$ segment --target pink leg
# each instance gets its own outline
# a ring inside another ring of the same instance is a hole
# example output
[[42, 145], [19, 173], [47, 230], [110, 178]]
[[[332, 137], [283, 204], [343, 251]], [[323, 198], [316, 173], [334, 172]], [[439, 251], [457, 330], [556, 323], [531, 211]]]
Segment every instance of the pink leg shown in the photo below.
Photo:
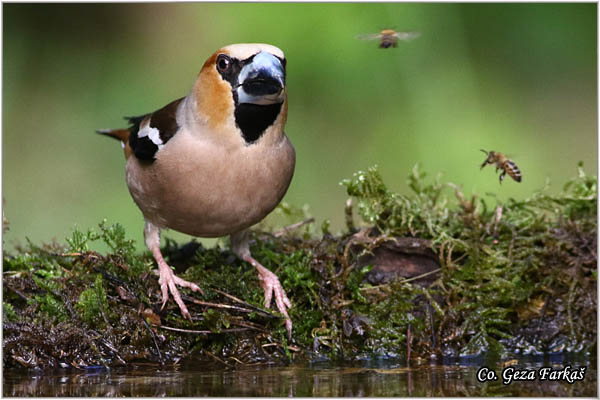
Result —
[[265, 295], [265, 307], [270, 308], [271, 301], [274, 295], [278, 311], [284, 315], [286, 319], [285, 324], [290, 340], [292, 333], [292, 322], [286, 309], [291, 308], [291, 303], [286, 294], [277, 276], [262, 265], [251, 256], [248, 245], [248, 239], [245, 231], [231, 236], [232, 250], [243, 260], [249, 263], [257, 269]]
[[161, 288], [162, 298], [162, 305], [161, 310], [165, 306], [170, 292], [174, 300], [179, 307], [183, 316], [192, 322], [191, 316], [181, 297], [176, 285], [189, 288], [193, 291], [197, 291], [202, 292], [201, 288], [194, 283], [186, 281], [176, 276], [165, 261], [160, 251], [159, 242], [160, 242], [159, 233], [159, 228], [148, 222], [147, 221], [144, 232], [145, 234], [146, 244], [151, 251], [158, 265], [159, 279], [159, 283]]
[[257, 269], [261, 283], [265, 293], [265, 307], [270, 308], [271, 300], [274, 295], [277, 308], [286, 318], [285, 324], [288, 332], [288, 335], [291, 339], [292, 327], [292, 322], [286, 309], [291, 308], [291, 303], [280, 283], [278, 278], [275, 274], [264, 267], [249, 255], [243, 258], [243, 260], [251, 264]]

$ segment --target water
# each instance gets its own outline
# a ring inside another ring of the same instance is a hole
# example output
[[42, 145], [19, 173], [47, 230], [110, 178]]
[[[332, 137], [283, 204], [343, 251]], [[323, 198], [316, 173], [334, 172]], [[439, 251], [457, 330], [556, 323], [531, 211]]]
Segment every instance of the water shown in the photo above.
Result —
[[[35, 396], [54, 397], [76, 396], [80, 397], [131, 396], [157, 397], [198, 396], [277, 396], [326, 397], [333, 396], [356, 397], [368, 396], [372, 397], [491, 396], [574, 396], [597, 397], [596, 362], [572, 363], [572, 367], [588, 365], [584, 380], [572, 384], [562, 381], [551, 381], [514, 382], [509, 385], [503, 385], [501, 375], [503, 366], [499, 363], [487, 365], [498, 373], [500, 380], [482, 383], [477, 380], [478, 365], [429, 365], [407, 368], [391, 361], [372, 361], [368, 362], [338, 364], [326, 363], [279, 366], [244, 366], [233, 369], [193, 365], [165, 368], [149, 365], [139, 365], [125, 369], [94, 369], [79, 371], [66, 370], [40, 373], [35, 373], [22, 370], [4, 370], [2, 395], [12, 397]], [[512, 367], [519, 369], [538, 369], [545, 365], [557, 369], [565, 367], [566, 363], [557, 364], [546, 361], [540, 362], [520, 362]]]

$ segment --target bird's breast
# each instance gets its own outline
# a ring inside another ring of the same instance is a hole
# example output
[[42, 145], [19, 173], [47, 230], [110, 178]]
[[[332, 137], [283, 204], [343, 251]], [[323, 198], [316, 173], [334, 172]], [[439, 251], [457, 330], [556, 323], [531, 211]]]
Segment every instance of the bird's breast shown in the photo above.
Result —
[[198, 237], [217, 237], [234, 233], [257, 223], [273, 210], [282, 199], [291, 181], [295, 164], [295, 155], [293, 146], [285, 136], [278, 142], [268, 145], [255, 144], [230, 148], [208, 141], [199, 140], [186, 133], [178, 133], [160, 153], [153, 163], [145, 163], [134, 157], [129, 158], [126, 168], [127, 183], [132, 196], [146, 218], [158, 226], [168, 228]]

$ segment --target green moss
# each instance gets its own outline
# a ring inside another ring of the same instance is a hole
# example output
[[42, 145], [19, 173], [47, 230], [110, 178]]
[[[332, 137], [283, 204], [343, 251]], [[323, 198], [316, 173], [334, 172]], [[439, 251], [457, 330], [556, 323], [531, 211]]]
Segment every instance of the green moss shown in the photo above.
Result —
[[31, 301], [30, 299], [31, 304], [37, 304], [39, 308], [39, 311], [47, 316], [47, 318], [61, 322], [66, 320], [68, 316], [64, 304], [52, 294], [46, 294], [44, 295], [36, 295]]
[[[311, 267], [310, 262], [312, 255], [310, 251], [300, 250], [287, 254], [283, 253], [273, 253], [274, 256], [278, 254], [274, 261], [273, 267], [279, 265], [281, 272], [279, 276], [283, 286], [286, 290], [289, 297], [294, 307], [290, 311], [290, 316], [293, 321], [297, 321], [295, 325], [295, 333], [297, 340], [307, 346], [311, 344], [310, 336], [313, 329], [319, 325], [324, 316], [323, 306], [318, 294], [319, 288], [319, 277]], [[285, 337], [284, 331], [280, 330], [281, 338]]]
[[111, 269], [113, 272], [117, 269], [121, 268], [128, 272], [130, 277], [136, 277], [143, 273], [148, 272], [151, 268], [151, 264], [139, 257], [136, 253], [135, 241], [126, 238], [125, 230], [120, 223], [108, 225], [106, 218], [99, 224], [100, 232], [97, 232], [91, 229], [84, 233], [75, 228], [70, 238], [66, 238], [69, 253], [84, 253], [90, 251], [90, 244], [101, 239], [111, 250]]
[[[412, 197], [389, 192], [375, 167], [355, 174], [353, 179], [343, 181], [349, 194], [358, 200], [359, 212], [365, 222], [374, 224], [384, 235], [409, 236], [430, 239], [442, 262], [442, 277], [428, 290], [434, 295], [442, 295], [447, 299], [446, 310], [451, 311], [441, 320], [440, 325], [453, 326], [460, 354], [469, 354], [485, 348], [498, 350], [504, 348], [498, 340], [511, 338], [516, 325], [527, 321], [517, 321], [518, 309], [527, 307], [530, 300], [548, 293], [566, 293], [570, 279], [564, 279], [564, 269], [568, 264], [579, 265], [577, 274], [593, 276], [595, 269], [595, 256], [570, 241], [588, 241], [589, 250], [595, 246], [597, 178], [585, 175], [580, 163], [577, 177], [566, 184], [562, 193], [557, 196], [546, 195], [547, 187], [534, 194], [531, 198], [521, 201], [510, 200], [489, 209], [484, 201], [474, 196], [468, 201], [458, 187], [452, 184], [440, 184], [439, 177], [432, 183], [427, 183], [416, 165], [408, 179], [408, 183], [413, 192]], [[453, 188], [458, 206], [453, 208], [443, 190]], [[574, 253], [581, 249], [579, 258]]]
[[3, 303], [3, 321], [7, 321], [9, 322], [17, 320], [17, 315], [12, 304], [4, 302]]
[[102, 314], [109, 309], [106, 292], [103, 286], [102, 274], [97, 274], [94, 282], [92, 286], [84, 290], [79, 297], [79, 299], [75, 306], [76, 309], [79, 313], [83, 321], [93, 326], [99, 325], [103, 323]]
[[210, 289], [220, 289], [224, 290], [228, 293], [258, 306], [262, 306], [262, 291], [258, 283], [258, 278], [255, 270], [248, 264], [239, 261], [231, 255], [227, 257], [220, 248], [216, 247], [196, 254], [194, 261], [194, 265], [187, 269], [186, 273], [181, 276], [187, 279], [196, 282], [205, 292], [205, 298], [208, 302], [218, 297], [218, 294]]
[[[74, 231], [65, 246], [28, 244], [13, 254], [4, 253], [4, 301], [5, 331], [18, 345], [7, 348], [5, 363], [26, 355], [22, 351], [46, 342], [47, 348], [37, 359], [49, 361], [57, 339], [43, 337], [50, 330], [66, 344], [76, 340], [80, 347], [62, 349], [74, 359], [98, 363], [119, 362], [120, 355], [173, 362], [181, 357], [199, 357], [212, 362], [258, 362], [317, 355], [334, 359], [381, 356], [405, 357], [410, 344], [413, 358], [428, 358], [431, 354], [457, 356], [486, 352], [506, 356], [528, 351], [590, 351], [596, 344], [597, 227], [596, 178], [585, 175], [580, 164], [577, 176], [565, 184], [561, 193], [551, 196], [545, 186], [528, 199], [487, 202], [475, 196], [466, 197], [458, 185], [441, 182], [440, 175], [431, 181], [416, 165], [407, 177], [411, 193], [397, 194], [387, 188], [375, 166], [343, 182], [362, 220], [355, 225], [350, 207], [345, 208], [349, 232], [334, 236], [325, 221], [318, 230], [312, 223], [282, 231], [266, 222], [252, 234], [251, 248], [253, 256], [278, 276], [293, 305], [289, 312], [294, 324], [293, 339], [289, 342], [281, 314], [264, 308], [264, 294], [255, 269], [222, 247], [181, 246], [170, 240], [163, 252], [182, 278], [198, 283], [205, 294], [180, 289], [194, 322], [184, 319], [172, 299], [161, 310], [161, 296], [151, 257], [135, 247], [119, 224], [100, 223], [99, 230]], [[360, 257], [374, 253], [382, 244], [400, 238], [428, 239], [440, 265], [434, 282], [427, 288], [405, 279], [374, 286], [366, 280], [377, 261], [365, 266]], [[275, 217], [294, 223], [307, 219], [308, 210], [281, 204]], [[103, 241], [111, 251], [104, 255], [91, 250], [94, 242]], [[18, 335], [23, 331], [32, 332], [27, 338]]]

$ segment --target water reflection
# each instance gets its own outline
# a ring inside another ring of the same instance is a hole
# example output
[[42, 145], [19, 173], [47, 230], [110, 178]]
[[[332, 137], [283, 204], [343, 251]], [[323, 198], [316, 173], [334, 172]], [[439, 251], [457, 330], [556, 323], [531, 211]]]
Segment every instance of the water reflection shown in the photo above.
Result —
[[[379, 364], [374, 366], [356, 365], [311, 365], [307, 364], [282, 367], [257, 366], [240, 368], [233, 370], [219, 370], [212, 366], [193, 369], [189, 366], [178, 370], [168, 370], [147, 366], [130, 370], [92, 371], [77, 373], [69, 372], [38, 375], [16, 371], [4, 371], [3, 386], [3, 396], [19, 397], [28, 396], [90, 397], [137, 396], [151, 397], [204, 396], [236, 396], [287, 397], [292, 396], [343, 397], [373, 397], [492, 396], [596, 396], [596, 374], [595, 365], [587, 371], [585, 380], [571, 385], [564, 382], [516, 382], [506, 387], [499, 382], [479, 383], [476, 378], [477, 366], [425, 366], [408, 368], [390, 363]], [[501, 372], [501, 366], [492, 366], [496, 371]]]

